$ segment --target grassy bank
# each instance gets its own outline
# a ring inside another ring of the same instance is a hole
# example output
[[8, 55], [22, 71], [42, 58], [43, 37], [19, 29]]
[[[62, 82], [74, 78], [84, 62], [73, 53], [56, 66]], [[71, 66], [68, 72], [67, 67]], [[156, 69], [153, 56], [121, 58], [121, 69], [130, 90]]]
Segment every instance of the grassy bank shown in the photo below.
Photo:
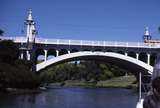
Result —
[[72, 80], [65, 81], [64, 83], [55, 83], [48, 85], [51, 87], [63, 86], [68, 87], [78, 86], [87, 87], [96, 87], [111, 88], [130, 88], [128, 89], [132, 88], [136, 88], [137, 86], [138, 85], [133, 83], [137, 80], [136, 79], [134, 76], [120, 76], [122, 77], [118, 77], [103, 81], [93, 82], [95, 81], [85, 82], [87, 81]]
[[136, 88], [137, 86], [138, 85], [133, 83], [137, 80], [136, 79], [134, 76], [121, 76], [123, 77], [119, 77], [113, 78], [109, 80], [103, 81], [99, 81], [96, 85], [96, 86], [101, 87], [107, 87], [110, 88], [108, 87], [115, 88]]

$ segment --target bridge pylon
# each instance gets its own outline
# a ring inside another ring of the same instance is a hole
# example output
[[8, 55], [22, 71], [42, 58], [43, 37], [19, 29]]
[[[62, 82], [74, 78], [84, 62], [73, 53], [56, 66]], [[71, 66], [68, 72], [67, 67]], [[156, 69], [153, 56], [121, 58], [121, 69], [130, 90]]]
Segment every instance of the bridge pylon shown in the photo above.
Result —
[[32, 16], [32, 12], [31, 8], [28, 12], [28, 15], [26, 21], [25, 19], [26, 31], [26, 37], [27, 41], [26, 46], [26, 56], [27, 60], [29, 60], [33, 62], [33, 67], [32, 71], [35, 71], [35, 68], [34, 68], [36, 64], [35, 63], [35, 58], [34, 60], [35, 56], [34, 54], [35, 50], [35, 47], [34, 49], [35, 44], [35, 40], [37, 33], [37, 31], [35, 25], [35, 21], [34, 21]]
[[26, 47], [28, 51], [32, 53], [33, 48], [34, 50], [34, 45], [37, 32], [37, 31], [35, 27], [35, 23], [32, 16], [32, 10], [30, 9], [28, 13], [28, 16], [25, 22], [26, 28], [26, 34], [27, 42]]

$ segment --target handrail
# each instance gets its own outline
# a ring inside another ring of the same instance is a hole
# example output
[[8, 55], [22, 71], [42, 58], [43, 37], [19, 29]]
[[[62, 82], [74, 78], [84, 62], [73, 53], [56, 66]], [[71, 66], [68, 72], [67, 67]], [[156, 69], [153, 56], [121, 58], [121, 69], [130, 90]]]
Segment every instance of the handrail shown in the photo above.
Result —
[[[52, 39], [40, 38], [36, 38], [35, 41], [35, 43], [40, 44], [52, 44], [67, 45], [71, 45], [86, 46], [93, 46], [108, 47], [106, 46], [111, 47], [128, 47], [143, 48], [160, 48], [160, 43], [151, 43], [135, 42], [128, 42], [112, 41], [99, 41], [83, 40], [74, 40], [58, 39]], [[17, 43], [23, 43], [27, 42], [27, 38], [23, 36], [24, 37], [12, 37], [0, 36], [0, 39], [3, 40], [12, 40]]]

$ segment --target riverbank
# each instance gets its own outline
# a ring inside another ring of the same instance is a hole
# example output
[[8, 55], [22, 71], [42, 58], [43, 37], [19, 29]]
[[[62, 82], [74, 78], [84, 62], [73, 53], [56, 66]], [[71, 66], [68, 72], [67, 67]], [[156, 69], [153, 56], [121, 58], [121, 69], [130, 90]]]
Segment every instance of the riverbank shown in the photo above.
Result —
[[102, 81], [96, 81], [98, 82], [92, 81], [87, 81], [89, 82], [85, 81], [73, 80], [68, 80], [64, 82], [52, 83], [51, 83], [44, 87], [40, 87], [36, 89], [23, 89], [11, 88], [7, 88], [5, 91], [5, 93], [18, 94], [26, 94], [39, 93], [48, 89], [52, 88], [69, 87], [74, 87], [78, 86], [81, 87], [98, 88], [122, 88], [131, 89], [135, 89], [137, 88], [137, 84], [135, 83], [136, 79], [134, 76], [122, 76], [120, 77], [116, 77], [108, 80]]
[[48, 89], [45, 87], [39, 87], [37, 88], [31, 89], [27, 89], [13, 88], [7, 88], [3, 90], [0, 91], [0, 94], [17, 94], [15, 95], [20, 94], [34, 94], [39, 93], [43, 91], [46, 91]]
[[137, 83], [134, 82], [136, 82], [136, 78], [133, 76], [121, 76], [123, 77], [119, 77], [113, 78], [109, 80], [104, 81], [100, 81], [95, 85], [99, 87], [116, 88], [126, 88], [130, 89], [133, 88], [137, 88]]
[[97, 81], [99, 82], [92, 81], [86, 82], [88, 81], [71, 80], [68, 80], [62, 83], [53, 83], [48, 85], [48, 88], [61, 87], [59, 86], [66, 87], [72, 87], [76, 86], [89, 87], [104, 88], [126, 88], [128, 89], [137, 88], [137, 84], [135, 84], [136, 78], [133, 76], [120, 76], [122, 77], [118, 77], [103, 81]]
[[17, 94], [30, 94], [34, 93], [32, 94], [39, 93], [42, 91], [38, 88], [39, 89], [23, 89], [11, 88], [7, 88], [6, 91], [6, 93]]

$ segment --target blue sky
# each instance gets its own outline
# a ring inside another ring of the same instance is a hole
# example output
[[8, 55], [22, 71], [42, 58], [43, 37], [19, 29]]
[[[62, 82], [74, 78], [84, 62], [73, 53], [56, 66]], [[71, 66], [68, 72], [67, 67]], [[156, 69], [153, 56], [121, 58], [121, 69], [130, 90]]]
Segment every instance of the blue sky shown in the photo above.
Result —
[[26, 18], [28, 9], [32, 9], [33, 13], [34, 20], [35, 20], [38, 31], [38, 37], [49, 38], [73, 39], [94, 40], [118, 41], [142, 41], [142, 36], [144, 32], [144, 26], [148, 26], [152, 35], [156, 39], [160, 39], [160, 34], [157, 29], [160, 24], [160, 0], [0, 0], [0, 14], [1, 12], [0, 21], [0, 28], [5, 31], [5, 35], [12, 36], [16, 36], [25, 35], [21, 33], [22, 29], [26, 30], [24, 26], [24, 21]]

